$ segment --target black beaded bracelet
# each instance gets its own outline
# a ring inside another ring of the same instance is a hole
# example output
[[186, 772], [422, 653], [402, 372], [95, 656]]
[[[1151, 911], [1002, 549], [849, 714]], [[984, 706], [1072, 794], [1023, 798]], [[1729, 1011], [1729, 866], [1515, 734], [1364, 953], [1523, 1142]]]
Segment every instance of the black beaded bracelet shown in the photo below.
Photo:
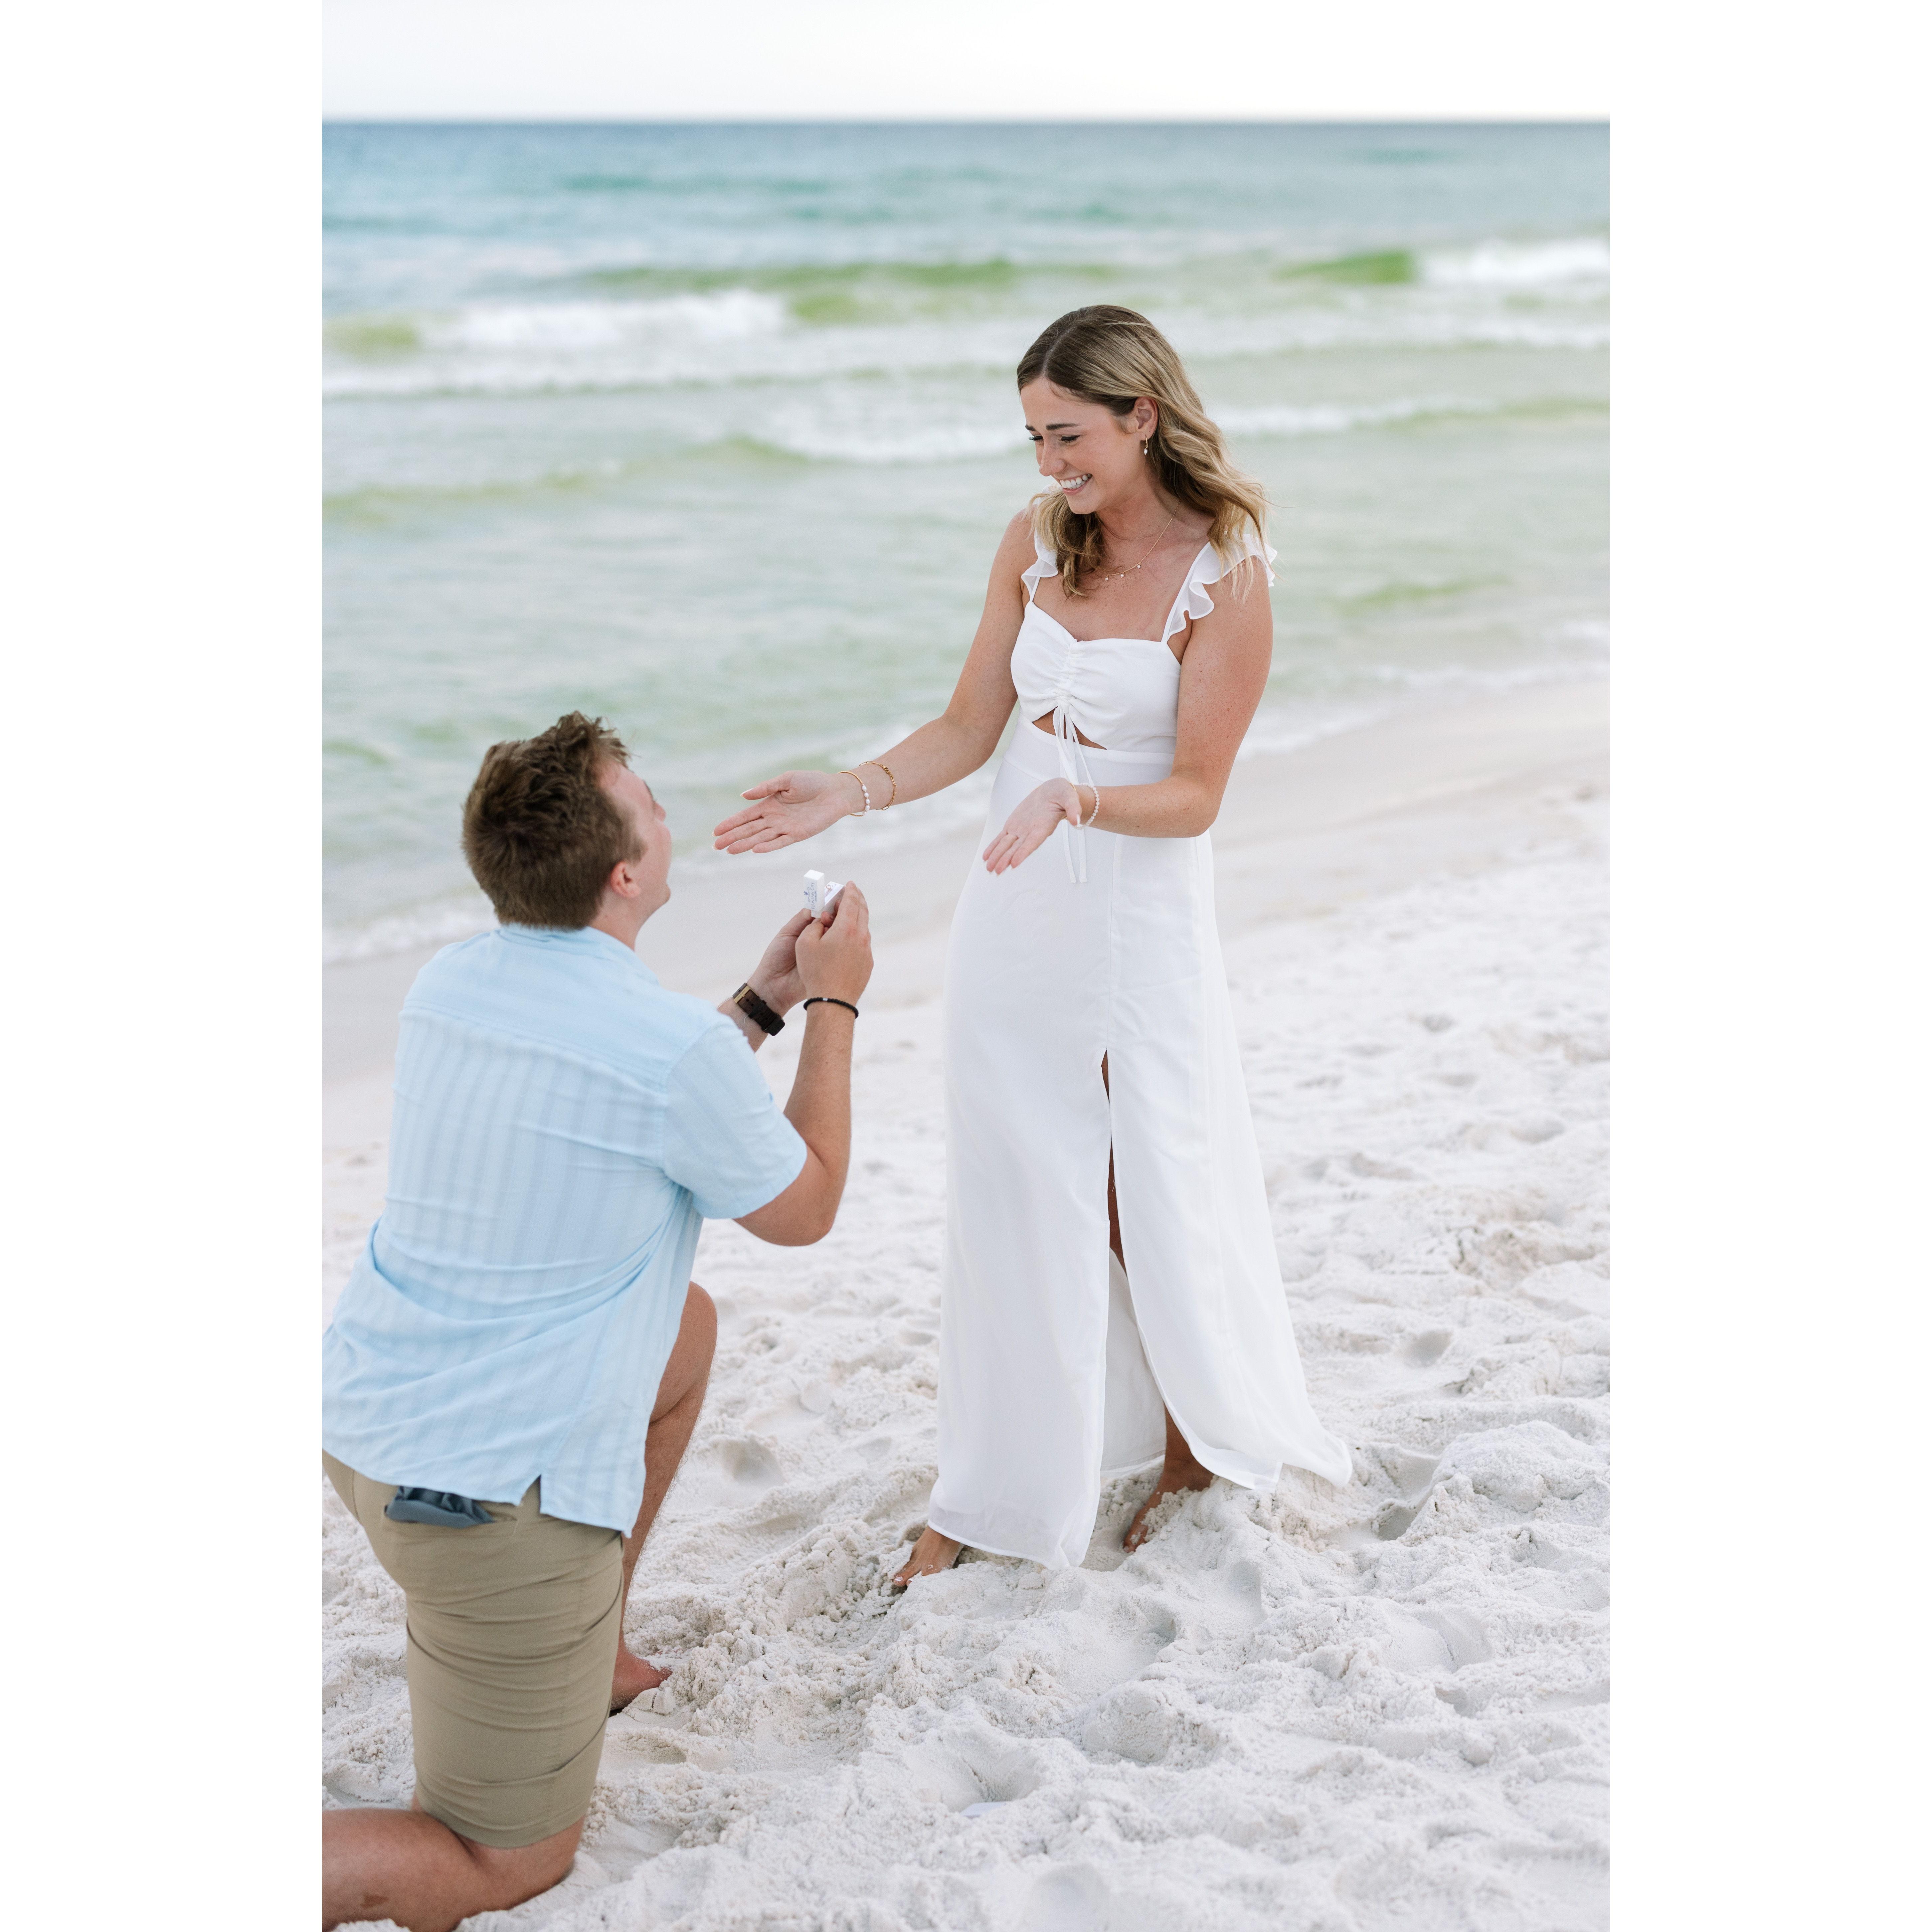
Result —
[[833, 1004], [842, 1006], [856, 1018], [859, 1016], [860, 1010], [856, 1006], [848, 1001], [831, 996], [812, 996], [801, 1003], [806, 1008], [814, 1004]]

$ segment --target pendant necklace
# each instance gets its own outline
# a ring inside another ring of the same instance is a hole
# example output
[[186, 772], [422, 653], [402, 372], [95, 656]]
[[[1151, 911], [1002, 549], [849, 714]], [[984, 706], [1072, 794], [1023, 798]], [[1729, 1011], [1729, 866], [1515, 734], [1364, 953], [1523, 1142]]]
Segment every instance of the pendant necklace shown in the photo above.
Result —
[[1174, 519], [1172, 513], [1155, 538], [1143, 553], [1141, 559], [1124, 569], [1100, 574], [1095, 578], [1096, 587], [1108, 581], [1119, 580], [1139, 570], [1153, 550], [1164, 538]]

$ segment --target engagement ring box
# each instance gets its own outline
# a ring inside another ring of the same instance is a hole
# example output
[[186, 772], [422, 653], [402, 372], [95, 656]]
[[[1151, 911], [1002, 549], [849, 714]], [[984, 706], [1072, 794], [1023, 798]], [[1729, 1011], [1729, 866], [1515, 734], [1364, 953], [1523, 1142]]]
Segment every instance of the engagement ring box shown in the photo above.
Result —
[[823, 918], [831, 910], [844, 882], [829, 881], [824, 872], [810, 869], [804, 874], [803, 898], [805, 904], [814, 916]]

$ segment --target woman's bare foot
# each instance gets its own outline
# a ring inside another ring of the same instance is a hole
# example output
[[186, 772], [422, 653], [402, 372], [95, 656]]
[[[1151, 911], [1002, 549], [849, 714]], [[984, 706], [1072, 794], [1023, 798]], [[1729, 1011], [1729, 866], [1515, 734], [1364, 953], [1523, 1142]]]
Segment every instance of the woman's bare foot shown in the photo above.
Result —
[[1154, 1490], [1140, 1506], [1124, 1536], [1123, 1547], [1131, 1552], [1142, 1546], [1149, 1533], [1146, 1523], [1151, 1513], [1164, 1498], [1178, 1492], [1204, 1490], [1214, 1481], [1214, 1474], [1186, 1451], [1178, 1461], [1170, 1450]]
[[907, 1562], [892, 1577], [888, 1586], [892, 1594], [902, 1593], [916, 1577], [938, 1574], [950, 1568], [956, 1562], [964, 1546], [928, 1527], [922, 1531]]
[[658, 1667], [636, 1656], [620, 1639], [613, 1683], [609, 1711], [614, 1714], [640, 1695], [654, 1690], [669, 1678], [670, 1670]]
[[1141, 1546], [1148, 1536], [1147, 1519], [1156, 1505], [1168, 1496], [1180, 1492], [1207, 1490], [1214, 1479], [1213, 1474], [1196, 1458], [1186, 1438], [1169, 1412], [1165, 1412], [1165, 1447], [1163, 1465], [1154, 1488], [1136, 1512], [1123, 1539], [1123, 1547], [1130, 1552]]

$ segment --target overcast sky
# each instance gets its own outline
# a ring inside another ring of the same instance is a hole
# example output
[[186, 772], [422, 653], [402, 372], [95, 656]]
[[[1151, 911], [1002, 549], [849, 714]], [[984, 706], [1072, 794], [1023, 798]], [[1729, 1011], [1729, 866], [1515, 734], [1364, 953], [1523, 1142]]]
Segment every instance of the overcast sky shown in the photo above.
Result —
[[1081, 8], [1022, 0], [732, 0], [723, 5], [646, 0], [325, 0], [325, 111], [332, 118], [1602, 118], [1608, 113], [1603, 6], [1589, 0], [1108, 0]]

